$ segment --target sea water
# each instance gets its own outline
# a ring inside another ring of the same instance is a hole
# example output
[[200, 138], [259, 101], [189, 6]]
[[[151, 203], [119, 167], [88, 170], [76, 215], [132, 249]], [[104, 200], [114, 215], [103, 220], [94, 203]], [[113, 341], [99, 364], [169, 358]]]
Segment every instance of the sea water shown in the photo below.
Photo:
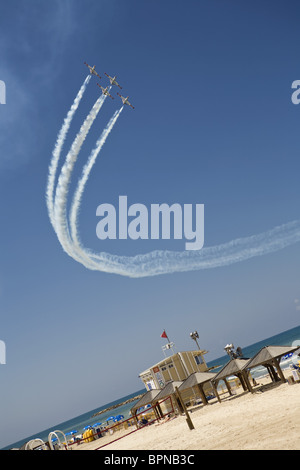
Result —
[[[104, 405], [72, 419], [58, 424], [54, 427], [45, 430], [8, 446], [3, 449], [19, 448], [25, 443], [35, 438], [41, 438], [44, 442], [48, 440], [49, 432], [59, 430], [65, 433], [76, 430], [78, 434], [83, 434], [85, 426], [92, 425], [98, 423], [104, 423], [110, 416], [123, 415], [126, 420], [130, 415], [130, 410], [138, 400], [121, 405], [126, 401], [147, 391], [142, 389], [113, 402]], [[252, 358], [259, 350], [265, 346], [285, 346], [300, 345], [300, 325], [295, 328], [288, 330], [245, 347], [242, 345], [234, 345], [242, 347], [243, 358]], [[208, 362], [207, 365], [209, 368], [219, 366], [212, 371], [217, 373], [229, 360], [228, 354]], [[256, 378], [267, 373], [265, 367], [258, 367], [251, 371], [251, 375]], [[284, 359], [280, 363], [282, 368], [287, 367], [291, 364], [290, 358]], [[121, 404], [118, 407], [95, 416], [96, 413], [118, 404]]]
[[[23, 447], [21, 446], [31, 440], [37, 438], [41, 439], [45, 442], [48, 441], [49, 432], [58, 430], [63, 432], [65, 434], [72, 431], [76, 431], [76, 435], [83, 434], [86, 426], [93, 426], [94, 424], [101, 423], [106, 424], [105, 421], [110, 417], [118, 415], [123, 415], [125, 420], [130, 417], [130, 410], [139, 399], [134, 400], [122, 405], [122, 403], [146, 392], [145, 388], [144, 388], [129, 395], [90, 411], [64, 422], [60, 423], [55, 426], [42, 431], [1, 449], [4, 450]], [[110, 407], [120, 405], [116, 408], [112, 409], [98, 415], [98, 413]], [[114, 424], [112, 420], [109, 423], [110, 426]]]

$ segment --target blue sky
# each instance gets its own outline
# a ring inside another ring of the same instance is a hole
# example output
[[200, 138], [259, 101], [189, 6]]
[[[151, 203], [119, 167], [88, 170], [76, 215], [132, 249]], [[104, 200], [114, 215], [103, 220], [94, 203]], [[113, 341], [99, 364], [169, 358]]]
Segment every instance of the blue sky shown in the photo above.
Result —
[[[79, 227], [82, 244], [93, 251], [129, 255], [158, 250], [184, 250], [183, 241], [122, 240], [100, 241], [96, 236], [96, 207], [103, 202], [115, 204], [119, 195], [127, 195], [130, 203], [203, 203], [205, 207], [205, 246], [212, 246], [263, 232], [299, 218], [299, 130], [300, 108], [291, 102], [292, 82], [300, 78], [298, 58], [299, 31], [297, 2], [271, 1], [148, 1], [126, 0], [54, 1], [12, 0], [1, 5], [0, 31], [0, 79], [6, 83], [6, 105], [0, 105], [0, 215], [0, 338], [7, 346], [7, 364], [1, 366], [0, 445], [4, 446], [141, 388], [139, 373], [163, 357], [161, 333], [165, 329], [178, 350], [194, 348], [188, 333], [197, 329], [201, 347], [209, 350], [207, 361], [222, 355], [224, 345], [231, 342], [242, 347], [299, 324], [299, 243], [280, 251], [226, 267], [135, 279], [88, 270], [63, 251], [49, 221], [45, 199], [48, 170], [55, 141], [63, 120], [88, 72], [83, 62], [95, 65], [100, 75], [116, 75], [136, 109], [125, 107], [102, 151], [89, 179], [80, 210]], [[71, 194], [87, 158], [102, 130], [121, 102], [106, 100], [84, 144], [72, 177]], [[64, 156], [86, 115], [99, 95], [96, 78], [92, 77], [73, 122], [64, 149]]]

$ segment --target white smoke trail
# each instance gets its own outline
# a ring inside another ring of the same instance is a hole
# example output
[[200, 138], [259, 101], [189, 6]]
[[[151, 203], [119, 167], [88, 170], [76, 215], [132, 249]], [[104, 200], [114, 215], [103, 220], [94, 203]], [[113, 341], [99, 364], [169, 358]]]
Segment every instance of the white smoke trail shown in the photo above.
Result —
[[[130, 257], [113, 255], [105, 252], [97, 254], [80, 246], [77, 228], [77, 218], [81, 200], [85, 186], [95, 161], [123, 108], [115, 112], [99, 139], [84, 168], [82, 177], [78, 184], [71, 209], [70, 223], [71, 227], [71, 236], [67, 218], [67, 198], [72, 171], [83, 143], [105, 99], [103, 94], [96, 102], [85, 120], [70, 149], [58, 180], [56, 191], [55, 201], [53, 203], [53, 190], [58, 161], [64, 139], [69, 127], [69, 121], [66, 120], [59, 136], [50, 167], [47, 194], [47, 200], [50, 219], [63, 249], [73, 258], [89, 269], [136, 278], [179, 272], [208, 269], [225, 266], [244, 261], [251, 258], [275, 252], [300, 241], [300, 219], [280, 226], [260, 234], [238, 239], [213, 247], [205, 247], [198, 251], [173, 252], [169, 251], [155, 251], [142, 255], [138, 255]], [[68, 117], [72, 116], [71, 109]]]
[[78, 93], [66, 117], [59, 133], [57, 139], [54, 149], [52, 153], [52, 157], [49, 168], [48, 182], [46, 192], [46, 201], [48, 209], [49, 216], [52, 226], [54, 226], [54, 200], [53, 200], [55, 180], [56, 176], [57, 168], [61, 152], [74, 115], [79, 105], [91, 77], [91, 75], [88, 75], [85, 80]]
[[104, 102], [106, 97], [105, 95], [101, 95], [94, 104], [90, 112], [83, 123], [68, 153], [60, 174], [57, 185], [54, 206], [54, 225], [57, 236], [63, 248], [69, 255], [73, 254], [72, 249], [67, 218], [67, 199], [71, 176], [75, 164], [79, 153], [86, 137]]
[[71, 234], [72, 240], [76, 247], [80, 248], [80, 243], [78, 233], [77, 224], [78, 214], [81, 202], [82, 196], [92, 168], [95, 163], [96, 159], [107, 139], [123, 109], [123, 105], [118, 111], [116, 111], [108, 123], [106, 127], [103, 131], [100, 137], [96, 143], [96, 145], [83, 169], [82, 176], [78, 183], [77, 189], [76, 189], [71, 207], [70, 214], [70, 224]]
[[[90, 253], [90, 258], [97, 262], [97, 270], [137, 278], [187, 271], [209, 269], [226, 266], [247, 260], [251, 258], [264, 255], [281, 250], [300, 241], [300, 219], [292, 222], [276, 227], [266, 232], [248, 237], [236, 239], [226, 243], [211, 247], [205, 247], [198, 251], [185, 251], [181, 252], [161, 251], [154, 251], [147, 254], [129, 257], [113, 255], [106, 253], [94, 254]], [[90, 269], [96, 269], [91, 264]]]

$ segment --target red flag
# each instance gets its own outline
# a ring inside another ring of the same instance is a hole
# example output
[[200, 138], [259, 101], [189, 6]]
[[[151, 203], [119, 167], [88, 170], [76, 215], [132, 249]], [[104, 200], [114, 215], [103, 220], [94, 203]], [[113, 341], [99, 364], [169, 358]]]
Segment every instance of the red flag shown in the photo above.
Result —
[[165, 329], [161, 335], [162, 338], [168, 338], [166, 332], [165, 331]]

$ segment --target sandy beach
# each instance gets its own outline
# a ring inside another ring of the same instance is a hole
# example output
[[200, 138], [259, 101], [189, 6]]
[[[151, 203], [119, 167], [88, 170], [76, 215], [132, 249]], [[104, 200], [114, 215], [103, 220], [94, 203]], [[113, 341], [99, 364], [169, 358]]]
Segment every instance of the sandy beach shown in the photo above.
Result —
[[[221, 404], [215, 399], [211, 400], [209, 405], [196, 407], [189, 413], [195, 429], [190, 430], [188, 426], [184, 415], [180, 415], [162, 424], [154, 423], [103, 447], [104, 451], [121, 450], [296, 450], [300, 449], [300, 383], [291, 384], [287, 383], [272, 384], [268, 376], [259, 380], [260, 386], [255, 388], [255, 393], [244, 392], [241, 387], [237, 388], [235, 395], [231, 396], [226, 392], [222, 397]], [[113, 436], [107, 436], [89, 443], [71, 447], [75, 450], [93, 450], [98, 448], [111, 440]], [[114, 433], [114, 440], [120, 437], [126, 432], [121, 430]], [[288, 371], [285, 376], [292, 375]]]

